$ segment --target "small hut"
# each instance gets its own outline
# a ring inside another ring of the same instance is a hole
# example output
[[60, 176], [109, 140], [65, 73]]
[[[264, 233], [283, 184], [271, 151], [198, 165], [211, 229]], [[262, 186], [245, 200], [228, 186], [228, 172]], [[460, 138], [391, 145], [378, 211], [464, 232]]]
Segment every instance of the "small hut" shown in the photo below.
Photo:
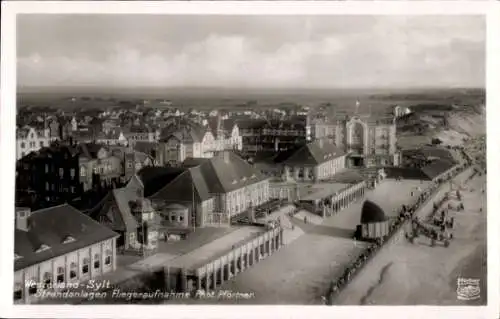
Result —
[[389, 232], [389, 223], [384, 212], [380, 207], [380, 206], [369, 200], [366, 200], [363, 205], [361, 215], [361, 223], [360, 228], [361, 234], [361, 238], [369, 240], [374, 240], [381, 239], [387, 236]]

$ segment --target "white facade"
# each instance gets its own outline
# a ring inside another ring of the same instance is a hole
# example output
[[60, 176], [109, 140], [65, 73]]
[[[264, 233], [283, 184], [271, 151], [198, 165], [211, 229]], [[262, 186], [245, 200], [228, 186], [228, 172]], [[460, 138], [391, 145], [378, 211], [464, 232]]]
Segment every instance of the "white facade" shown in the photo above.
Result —
[[292, 179], [296, 181], [318, 181], [327, 179], [332, 177], [336, 174], [344, 170], [346, 161], [345, 155], [341, 155], [343, 156], [336, 157], [315, 166], [307, 165], [299, 165], [293, 166], [285, 165], [282, 172], [282, 179], [286, 181]]
[[85, 283], [102, 275], [116, 269], [116, 238], [112, 238], [42, 262], [14, 272], [14, 303], [29, 304], [40, 300], [44, 298], [43, 294], [51, 292], [59, 292], [63, 290], [65, 285], [79, 285], [78, 291], [85, 291]]
[[[41, 131], [37, 131], [34, 127], [28, 127], [26, 132], [22, 132], [18, 129], [16, 141], [16, 159], [19, 159], [32, 152], [35, 152], [41, 149], [41, 148], [49, 146], [51, 141], [50, 134], [50, 129], [45, 129]], [[25, 130], [24, 128], [20, 130]]]
[[252, 184], [230, 192], [222, 194], [216, 194], [214, 212], [224, 212], [228, 213], [232, 216], [245, 211], [251, 206], [255, 207], [269, 201], [269, 180], [265, 180], [258, 183]]

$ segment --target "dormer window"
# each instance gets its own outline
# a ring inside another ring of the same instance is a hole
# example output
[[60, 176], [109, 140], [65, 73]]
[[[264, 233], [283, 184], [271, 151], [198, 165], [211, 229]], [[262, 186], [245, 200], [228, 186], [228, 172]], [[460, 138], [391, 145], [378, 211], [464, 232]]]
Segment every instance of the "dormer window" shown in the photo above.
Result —
[[232, 184], [236, 184], [237, 182], [238, 181], [234, 180], [233, 179]]
[[256, 178], [256, 175], [254, 174], [252, 174], [251, 178], [254, 179]]
[[14, 259], [17, 260], [21, 258], [23, 258], [23, 257], [15, 253], [14, 255]]
[[244, 182], [248, 179], [245, 177], [244, 176], [241, 180], [243, 181], [241, 182]]
[[36, 253], [42, 252], [51, 248], [47, 245], [43, 244], [37, 249], [39, 250], [36, 250]]
[[75, 241], [75, 238], [71, 236], [67, 236], [63, 241], [63, 245], [64, 244], [70, 243]]

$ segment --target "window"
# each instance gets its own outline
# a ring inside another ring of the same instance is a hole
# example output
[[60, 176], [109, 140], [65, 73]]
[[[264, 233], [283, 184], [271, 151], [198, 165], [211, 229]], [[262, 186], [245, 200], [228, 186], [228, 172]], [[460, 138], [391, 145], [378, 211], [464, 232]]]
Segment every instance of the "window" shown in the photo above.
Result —
[[56, 281], [57, 283], [61, 283], [64, 282], [64, 271], [65, 271], [63, 267], [58, 267], [57, 270], [57, 274]]
[[75, 241], [75, 238], [71, 236], [67, 236], [63, 241], [63, 245], [64, 244], [70, 243]]
[[77, 264], [74, 262], [73, 261], [70, 265], [70, 279], [73, 279], [77, 277]]
[[89, 269], [90, 259], [88, 258], [84, 258], [82, 264], [82, 274], [85, 275], [89, 273]]
[[49, 249], [51, 248], [47, 245], [43, 244], [42, 244], [41, 245], [36, 252], [37, 253], [42, 252]]
[[23, 141], [20, 145], [21, 149], [23, 149], [27, 146], [26, 145]]
[[44, 147], [44, 143], [45, 142], [41, 141], [40, 140], [39, 145], [41, 148]]
[[52, 283], [52, 274], [48, 273], [50, 272], [45, 272], [43, 278], [44, 289], [48, 289]]
[[179, 215], [179, 222], [183, 222], [184, 218], [185, 217], [181, 215], [180, 217]]
[[74, 178], [75, 176], [75, 169], [73, 168], [70, 169], [70, 174], [71, 178]]
[[75, 187], [73, 186], [70, 187], [70, 192], [73, 193], [75, 193]]
[[45, 166], [45, 173], [48, 173], [49, 171], [49, 167], [47, 163]]
[[86, 175], [86, 170], [84, 166], [83, 165], [80, 169], [80, 176], [85, 177]]
[[106, 249], [105, 265], [110, 265], [111, 263], [111, 258], [112, 252], [109, 248], [107, 251]]
[[94, 267], [95, 269], [99, 269], [100, 265], [100, 256], [99, 254], [95, 254], [94, 257]]
[[59, 168], [59, 173], [60, 177], [63, 177], [64, 173], [64, 168]]
[[29, 287], [28, 292], [29, 295], [33, 295], [37, 293], [37, 283], [38, 281], [34, 279], [33, 279], [30, 281], [31, 283]]
[[22, 299], [23, 295], [23, 287], [20, 283], [16, 283], [15, 286], [13, 297], [14, 297], [14, 301], [16, 301]]

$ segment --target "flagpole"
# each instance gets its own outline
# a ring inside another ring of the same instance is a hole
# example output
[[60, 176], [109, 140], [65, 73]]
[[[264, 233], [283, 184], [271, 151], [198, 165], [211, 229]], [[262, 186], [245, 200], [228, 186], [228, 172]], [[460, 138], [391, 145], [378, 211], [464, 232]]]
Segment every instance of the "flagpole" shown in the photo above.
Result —
[[193, 233], [196, 229], [196, 219], [195, 204], [194, 187], [194, 183], [192, 180], [192, 217], [193, 229]]

